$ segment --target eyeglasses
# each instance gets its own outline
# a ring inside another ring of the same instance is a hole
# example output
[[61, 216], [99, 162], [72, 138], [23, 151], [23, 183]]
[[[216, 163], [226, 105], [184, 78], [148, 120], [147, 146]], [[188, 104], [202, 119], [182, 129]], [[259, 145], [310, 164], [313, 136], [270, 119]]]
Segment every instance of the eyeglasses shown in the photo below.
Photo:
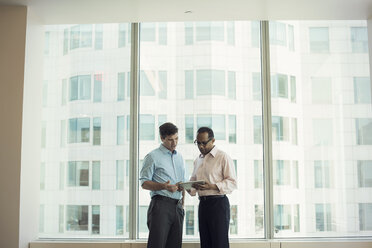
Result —
[[209, 141], [201, 142], [197, 140], [194, 141], [194, 144], [198, 146], [202, 146], [201, 145], [205, 146], [214, 138], [210, 138], [210, 139], [207, 140]]

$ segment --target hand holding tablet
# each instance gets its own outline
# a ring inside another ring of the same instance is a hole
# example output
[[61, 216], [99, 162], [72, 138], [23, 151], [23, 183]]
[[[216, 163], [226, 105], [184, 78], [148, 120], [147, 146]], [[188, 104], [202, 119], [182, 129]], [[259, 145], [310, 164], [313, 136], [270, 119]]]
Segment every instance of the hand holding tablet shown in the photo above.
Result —
[[197, 181], [193, 181], [185, 182], [178, 183], [180, 184], [178, 185], [186, 190], [190, 190], [191, 189], [193, 184], [198, 184], [202, 185], [205, 184], [205, 181], [201, 180]]

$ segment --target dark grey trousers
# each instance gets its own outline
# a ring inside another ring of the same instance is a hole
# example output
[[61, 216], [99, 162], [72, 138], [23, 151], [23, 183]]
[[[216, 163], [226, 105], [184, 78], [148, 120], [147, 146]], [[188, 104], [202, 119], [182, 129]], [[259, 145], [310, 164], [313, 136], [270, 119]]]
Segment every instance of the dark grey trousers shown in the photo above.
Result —
[[170, 198], [160, 196], [156, 196], [152, 198], [148, 211], [147, 216], [147, 225], [149, 229], [149, 234], [147, 248], [182, 248], [182, 237], [184, 214], [184, 210], [180, 201], [178, 202]]
[[199, 222], [199, 228], [200, 240], [201, 248], [229, 248], [229, 236], [228, 238], [230, 215], [230, 206], [228, 198], [226, 197], [211, 198], [204, 200], [200, 200], [198, 212]]

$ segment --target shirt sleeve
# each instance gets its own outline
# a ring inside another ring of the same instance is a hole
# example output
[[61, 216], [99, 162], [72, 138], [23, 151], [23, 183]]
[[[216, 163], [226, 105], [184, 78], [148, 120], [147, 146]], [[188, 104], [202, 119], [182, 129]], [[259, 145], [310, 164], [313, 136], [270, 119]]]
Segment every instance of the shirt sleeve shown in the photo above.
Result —
[[224, 155], [221, 161], [223, 176], [223, 180], [220, 182], [216, 183], [216, 185], [221, 193], [225, 194], [229, 194], [230, 193], [235, 189], [237, 188], [236, 175], [233, 161], [232, 160], [229, 156], [225, 155]]
[[143, 165], [140, 174], [140, 181], [141, 185], [146, 181], [152, 181], [155, 168], [154, 161], [150, 154], [146, 155], [143, 161]]

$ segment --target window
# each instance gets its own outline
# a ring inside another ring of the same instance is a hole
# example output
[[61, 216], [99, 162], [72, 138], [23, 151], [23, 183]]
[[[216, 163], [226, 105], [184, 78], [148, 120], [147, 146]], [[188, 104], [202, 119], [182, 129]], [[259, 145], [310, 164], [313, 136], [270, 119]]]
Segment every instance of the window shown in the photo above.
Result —
[[88, 210], [89, 206], [85, 205], [67, 205], [66, 208], [66, 230], [69, 231], [88, 231]]
[[95, 27], [95, 49], [98, 50], [102, 50], [103, 48], [103, 25], [101, 24], [96, 24]]
[[252, 21], [251, 24], [251, 46], [255, 48], [259, 48], [260, 46], [260, 22], [258, 21]]
[[236, 126], [236, 115], [229, 115], [229, 143], [234, 143], [236, 144], [237, 143], [236, 136], [237, 138], [236, 129], [237, 129]]
[[193, 143], [194, 139], [194, 116], [192, 115], [186, 115], [185, 118], [185, 135], [186, 135], [185, 139], [186, 143]]
[[227, 27], [227, 43], [230, 45], [235, 45], [235, 23], [231, 21], [226, 23]]
[[186, 209], [185, 221], [186, 231], [186, 235], [194, 235], [195, 231], [195, 227], [194, 212], [194, 206], [186, 206], [185, 211]]
[[97, 118], [93, 118], [93, 145], [101, 145], [101, 118], [99, 117], [95, 117]]
[[273, 45], [278, 45], [285, 46], [287, 45], [286, 36], [286, 24], [280, 22], [272, 21], [269, 24], [269, 28], [270, 44]]
[[360, 231], [363, 231], [372, 230], [372, 203], [359, 203], [359, 227]]
[[225, 122], [225, 116], [223, 115], [215, 115], [209, 116], [211, 115], [197, 115], [197, 130], [201, 127], [209, 127], [213, 129], [214, 133], [215, 139], [224, 140], [226, 139]]
[[91, 231], [92, 229], [92, 234], [100, 234], [100, 206], [92, 206], [92, 224]]
[[370, 104], [371, 102], [371, 82], [369, 77], [355, 77], [353, 78], [354, 82], [354, 102], [358, 104]]
[[75, 76], [70, 78], [70, 101], [81, 100], [90, 100], [91, 98], [91, 76], [89, 75], [82, 75], [80, 76]]
[[196, 73], [196, 80], [197, 84], [196, 91], [198, 96], [214, 95], [225, 96], [225, 72], [221, 70], [197, 70]]
[[147, 224], [147, 216], [148, 206], [139, 206], [139, 223], [139, 231], [140, 233], [144, 233], [148, 232]]
[[69, 143], [86, 143], [90, 141], [90, 118], [72, 118], [74, 119], [69, 119]]
[[256, 72], [253, 72], [252, 75], [252, 82], [253, 100], [257, 101], [261, 101], [262, 99], [261, 86], [261, 82], [260, 73]]
[[290, 76], [290, 84], [291, 98], [291, 102], [296, 103], [296, 94], [297, 96], [296, 89], [296, 77], [294, 76]]
[[276, 161], [273, 161], [275, 166], [274, 173], [275, 186], [276, 185], [290, 185], [291, 183], [291, 178], [290, 161], [278, 160], [274, 160]]
[[272, 137], [273, 141], [289, 141], [289, 119], [286, 117], [276, 116], [272, 116]]
[[314, 161], [314, 184], [315, 188], [329, 188], [330, 186], [331, 175], [329, 161], [325, 161], [319, 160], [318, 161]]
[[96, 102], [101, 102], [102, 100], [102, 74], [98, 74], [94, 75], [94, 90], [93, 101]]
[[262, 117], [260, 116], [254, 116], [253, 119], [254, 137], [254, 144], [262, 144]]
[[198, 22], [200, 23], [196, 23], [196, 41], [212, 41], [210, 40], [217, 41], [224, 41], [224, 22]]
[[290, 51], [294, 51], [295, 50], [294, 39], [294, 26], [292, 25], [288, 25], [288, 47]]
[[152, 115], [142, 114], [144, 115], [140, 115], [140, 128], [139, 132], [140, 140], [154, 140], [155, 138], [155, 120], [153, 115]]
[[357, 162], [358, 172], [358, 186], [361, 187], [372, 187], [372, 160], [361, 160]]
[[189, 45], [193, 44], [194, 38], [194, 34], [193, 23], [187, 23], [186, 21], [185, 26], [185, 45]]
[[123, 206], [116, 206], [116, 235], [123, 235], [124, 233], [124, 215]]
[[157, 24], [159, 25], [159, 44], [162, 45], [167, 45], [167, 23], [161, 23]]
[[292, 228], [291, 209], [291, 205], [275, 205], [274, 208], [274, 226], [276, 230], [276, 231], [283, 230], [288, 230]]
[[264, 216], [263, 205], [255, 205], [255, 232], [257, 233], [261, 233], [263, 232], [264, 224]]
[[310, 51], [310, 52], [315, 53], [328, 53], [329, 51], [329, 32], [328, 27], [310, 27], [309, 30]]
[[126, 46], [127, 34], [127, 28], [128, 24], [124, 23], [120, 23], [118, 29], [119, 27], [118, 40], [118, 46], [119, 48], [124, 47]]
[[352, 52], [355, 53], [368, 53], [368, 36], [367, 27], [351, 27], [351, 34]]
[[44, 221], [45, 211], [45, 205], [41, 204], [39, 207], [39, 231], [40, 233], [44, 232], [44, 225], [45, 219]]
[[320, 232], [327, 231], [333, 231], [332, 222], [332, 216], [331, 205], [329, 204], [315, 204], [316, 231]]
[[263, 161], [261, 160], [254, 160], [254, 188], [258, 188], [262, 189], [263, 187]]
[[78, 25], [71, 27], [70, 32], [70, 49], [73, 50], [71, 49], [90, 47], [92, 46], [92, 25], [88, 24], [83, 24], [85, 25]]
[[236, 205], [232, 205], [230, 208], [230, 224], [229, 228], [230, 230], [230, 234], [238, 234], [238, 206]]
[[69, 162], [68, 163], [68, 186], [71, 187], [85, 186], [89, 186], [89, 161], [71, 161]]
[[356, 133], [357, 145], [372, 145], [372, 118], [359, 118], [355, 120], [356, 129]]
[[228, 74], [228, 97], [231, 99], [236, 99], [236, 73], [232, 71], [229, 71]]
[[155, 88], [154, 90], [155, 84], [155, 72], [153, 71], [141, 71], [140, 74], [140, 95], [143, 96], [155, 96]]
[[45, 170], [46, 169], [45, 167], [45, 163], [41, 163], [40, 168], [40, 190], [44, 190], [45, 188], [45, 172], [46, 174]]
[[143, 42], [147, 41], [148, 42], [155, 42], [156, 30], [155, 23], [141, 23], [140, 32], [141, 41]]
[[93, 161], [92, 164], [92, 189], [95, 190], [99, 190], [100, 188], [100, 181], [101, 183], [100, 174], [101, 169], [100, 161]]
[[193, 71], [185, 71], [185, 98], [188, 99], [193, 99], [194, 97], [194, 82]]
[[158, 95], [160, 99], [166, 99], [167, 97], [167, 72], [165, 71], [160, 71], [158, 72], [159, 80], [159, 91]]
[[275, 97], [288, 98], [288, 76], [283, 74], [276, 74], [271, 76], [271, 93], [272, 97]]

